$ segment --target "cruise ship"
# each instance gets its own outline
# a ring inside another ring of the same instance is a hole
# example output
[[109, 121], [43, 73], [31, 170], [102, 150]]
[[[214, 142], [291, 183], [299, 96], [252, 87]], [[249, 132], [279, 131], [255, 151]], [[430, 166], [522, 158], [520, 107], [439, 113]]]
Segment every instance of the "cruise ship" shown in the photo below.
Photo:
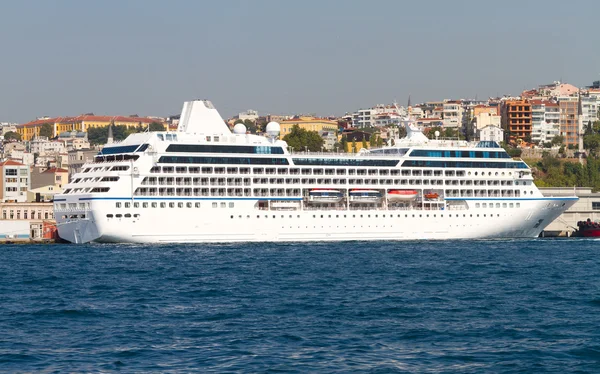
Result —
[[413, 125], [407, 123], [407, 137], [394, 141], [392, 146], [351, 153], [306, 152], [288, 147], [286, 142], [279, 139], [279, 125], [274, 122], [267, 124], [266, 136], [248, 134], [243, 124], [237, 124], [231, 131], [210, 101], [198, 100], [184, 103], [177, 131], [135, 133], [118, 143], [107, 144], [90, 163], [84, 165], [53, 203], [60, 237], [73, 243], [100, 242], [127, 243], [183, 243], [288, 241], [403, 240], [504, 238], [535, 238], [549, 224], [577, 201], [577, 197], [545, 197], [535, 186], [530, 168], [521, 160], [512, 159], [496, 142], [485, 141], [470, 143], [465, 141], [429, 139]]

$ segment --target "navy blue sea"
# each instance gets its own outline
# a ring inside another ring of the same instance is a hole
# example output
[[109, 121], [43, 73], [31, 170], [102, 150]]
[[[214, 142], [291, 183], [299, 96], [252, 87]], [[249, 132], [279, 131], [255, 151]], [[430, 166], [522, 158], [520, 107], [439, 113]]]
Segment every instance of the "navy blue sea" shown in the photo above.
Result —
[[0, 372], [54, 371], [59, 372], [193, 372], [453, 372], [600, 372], [600, 240], [541, 240], [284, 244], [186, 245], [149, 246], [145, 245], [7, 245], [0, 247]]

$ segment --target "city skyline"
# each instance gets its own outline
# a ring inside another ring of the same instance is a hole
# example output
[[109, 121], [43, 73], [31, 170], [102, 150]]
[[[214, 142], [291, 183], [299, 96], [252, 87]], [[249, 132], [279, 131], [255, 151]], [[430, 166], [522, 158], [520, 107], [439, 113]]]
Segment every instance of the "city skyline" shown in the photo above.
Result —
[[131, 114], [164, 116], [178, 114], [184, 101], [199, 98], [210, 99], [225, 118], [251, 108], [263, 113], [280, 114], [314, 113], [320, 115], [338, 115], [367, 106], [395, 101], [404, 104], [410, 94], [413, 103], [448, 98], [486, 98], [491, 96], [518, 95], [521, 91], [559, 80], [582, 87], [598, 79], [598, 56], [594, 49], [594, 15], [600, 7], [593, 1], [577, 1], [567, 12], [558, 1], [491, 4], [468, 1], [458, 3], [431, 2], [425, 7], [416, 2], [307, 1], [300, 4], [271, 1], [181, 2], [140, 1], [89, 3], [61, 1], [54, 4], [37, 1], [2, 4], [0, 8], [4, 15], [2, 41], [4, 54], [0, 96], [0, 121], [24, 123], [41, 116], [77, 115], [88, 112], [100, 114]]

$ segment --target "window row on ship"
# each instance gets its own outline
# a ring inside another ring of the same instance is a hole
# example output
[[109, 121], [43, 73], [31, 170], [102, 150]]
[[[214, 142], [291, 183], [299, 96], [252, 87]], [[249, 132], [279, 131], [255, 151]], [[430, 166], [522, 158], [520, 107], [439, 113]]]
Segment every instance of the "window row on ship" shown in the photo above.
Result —
[[[303, 196], [302, 189], [296, 188], [198, 188], [150, 188], [142, 187], [137, 189], [133, 195], [137, 196], [182, 196], [223, 197], [227, 196], [232, 197], [297, 197]], [[455, 189], [453, 190], [446, 190], [446, 197], [520, 197], [523, 192], [524, 195], [533, 194], [533, 191], [528, 191], [500, 189]], [[308, 190], [304, 190], [305, 196]]]
[[327, 184], [348, 184], [352, 185], [356, 184], [389, 185], [436, 185], [497, 186], [511, 186], [514, 184], [518, 185], [519, 181], [507, 180], [488, 180], [448, 179], [444, 180], [412, 179], [382, 179], [378, 178], [362, 179], [358, 179], [352, 178], [348, 179], [336, 178], [258, 178], [210, 177], [145, 177], [141, 184], [142, 186], [163, 185], [217, 185], [221, 186], [228, 185], [276, 184], [314, 184], [318, 185]]
[[[358, 169], [348, 168], [288, 168], [282, 167], [276, 168], [252, 167], [214, 167], [206, 166], [202, 167], [172, 166], [154, 166], [150, 169], [150, 173], [177, 174], [253, 174], [258, 175], [262, 174], [299, 175], [362, 175], [421, 176], [453, 176], [462, 177], [470, 175], [479, 176], [479, 175], [498, 176], [512, 175], [513, 171], [478, 171], [426, 169], [402, 168], [382, 168], [370, 169], [364, 168]], [[109, 171], [125, 171], [129, 170], [129, 166], [125, 165], [116, 165], [111, 167], [88, 167], [83, 169], [81, 173]]]
[[150, 169], [150, 173], [179, 174], [251, 174], [258, 175], [265, 174], [270, 175], [274, 174], [283, 175], [349, 175], [412, 176], [432, 176], [461, 177], [473, 175], [474, 176], [513, 176], [513, 171], [481, 171], [447, 170], [400, 168], [355, 169], [337, 168], [270, 168], [256, 167], [252, 168], [246, 167], [193, 167], [155, 166]]

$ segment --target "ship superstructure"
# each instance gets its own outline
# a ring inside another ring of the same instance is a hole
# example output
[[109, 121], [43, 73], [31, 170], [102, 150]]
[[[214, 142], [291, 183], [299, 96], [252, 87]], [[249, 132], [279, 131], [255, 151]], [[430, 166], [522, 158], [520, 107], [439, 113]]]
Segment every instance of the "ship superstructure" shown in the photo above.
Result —
[[288, 148], [286, 142], [277, 139], [279, 128], [275, 122], [267, 126], [268, 137], [247, 134], [244, 126], [238, 123], [232, 133], [210, 101], [198, 100], [184, 104], [177, 132], [151, 132], [132, 134], [122, 142], [105, 146], [91, 163], [85, 164], [54, 202], [59, 235], [70, 242], [212, 242], [451, 239], [537, 237], [543, 229], [576, 201], [577, 197], [544, 197], [534, 185], [531, 170], [523, 161], [513, 159], [495, 142], [468, 143], [456, 140], [429, 140], [417, 129], [408, 124], [406, 138], [397, 140], [394, 146], [348, 154], [299, 152]]

